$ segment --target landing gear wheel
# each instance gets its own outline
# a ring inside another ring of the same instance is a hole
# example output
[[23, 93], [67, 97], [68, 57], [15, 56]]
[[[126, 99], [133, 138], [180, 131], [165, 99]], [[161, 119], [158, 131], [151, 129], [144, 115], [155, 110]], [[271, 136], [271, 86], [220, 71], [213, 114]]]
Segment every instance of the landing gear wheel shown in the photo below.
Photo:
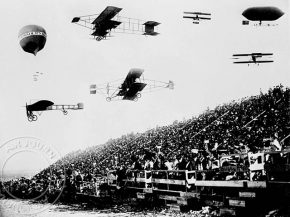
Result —
[[33, 116], [28, 116], [28, 121], [31, 122], [33, 121]]
[[137, 93], [137, 98], [140, 98], [141, 97], [141, 93]]
[[111, 101], [111, 97], [107, 97], [106, 100], [106, 101], [110, 102]]
[[37, 115], [33, 115], [32, 117], [34, 122], [35, 121], [38, 119]]
[[63, 110], [63, 114], [66, 115], [69, 113], [65, 110]]

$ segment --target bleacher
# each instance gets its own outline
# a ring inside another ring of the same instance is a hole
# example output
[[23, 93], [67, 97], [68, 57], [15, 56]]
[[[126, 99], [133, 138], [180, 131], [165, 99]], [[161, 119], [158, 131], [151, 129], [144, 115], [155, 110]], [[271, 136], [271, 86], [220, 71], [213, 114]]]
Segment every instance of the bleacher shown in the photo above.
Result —
[[[234, 171], [241, 172], [240, 168], [229, 166], [212, 171], [211, 170], [197, 171], [177, 170], [127, 171], [126, 178], [117, 183], [116, 171], [110, 171], [107, 177], [108, 185], [113, 189], [120, 187], [131, 190], [130, 197], [134, 197], [136, 201], [148, 200], [148, 198], [156, 198], [169, 208], [173, 210], [188, 210], [194, 207], [207, 206], [217, 207], [221, 213], [234, 214], [243, 212], [254, 206], [261, 204], [270, 199], [279, 195], [272, 194], [268, 195], [271, 189], [283, 186], [284, 189], [290, 188], [290, 176], [289, 172], [290, 166], [290, 150], [282, 151], [260, 153], [255, 156], [262, 161], [252, 161], [249, 168], [243, 172], [254, 173], [258, 171], [266, 175], [260, 180], [253, 180], [253, 176], [248, 176], [248, 179], [238, 180], [215, 180], [211, 174], [216, 173], [225, 174], [218, 177], [225, 177]], [[287, 164], [283, 165], [276, 170], [272, 167], [265, 166], [265, 155], [274, 155], [283, 153], [287, 155]], [[282, 176], [280, 175], [288, 172], [288, 176]], [[274, 180], [270, 177], [275, 173]], [[253, 157], [251, 153], [248, 157]]]

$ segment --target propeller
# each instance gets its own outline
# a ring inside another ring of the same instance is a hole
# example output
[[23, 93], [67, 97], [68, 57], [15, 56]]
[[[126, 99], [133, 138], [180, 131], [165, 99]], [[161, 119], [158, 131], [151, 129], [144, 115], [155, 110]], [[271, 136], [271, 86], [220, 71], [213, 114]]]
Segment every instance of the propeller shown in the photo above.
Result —
[[29, 116], [28, 111], [28, 107], [27, 102], [25, 108], [26, 106], [26, 110], [27, 116]]

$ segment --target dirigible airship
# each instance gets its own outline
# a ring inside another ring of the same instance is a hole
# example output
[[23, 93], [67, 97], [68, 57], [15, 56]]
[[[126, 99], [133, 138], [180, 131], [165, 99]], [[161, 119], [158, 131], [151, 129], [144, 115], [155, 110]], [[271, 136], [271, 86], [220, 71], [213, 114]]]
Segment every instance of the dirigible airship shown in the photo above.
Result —
[[[251, 7], [243, 11], [242, 15], [246, 18], [251, 21], [258, 21], [260, 26], [262, 23], [262, 21], [274, 21], [278, 19], [282, 16], [283, 16], [284, 12], [278, 8], [276, 7], [268, 6], [266, 7]], [[243, 21], [243, 24], [248, 24], [248, 22], [247, 21]]]
[[45, 29], [43, 27], [36, 25], [26, 25], [28, 26], [24, 26], [19, 32], [19, 34], [18, 36], [20, 45], [24, 51], [36, 55], [38, 51], [42, 50], [44, 47], [46, 42], [47, 36]]

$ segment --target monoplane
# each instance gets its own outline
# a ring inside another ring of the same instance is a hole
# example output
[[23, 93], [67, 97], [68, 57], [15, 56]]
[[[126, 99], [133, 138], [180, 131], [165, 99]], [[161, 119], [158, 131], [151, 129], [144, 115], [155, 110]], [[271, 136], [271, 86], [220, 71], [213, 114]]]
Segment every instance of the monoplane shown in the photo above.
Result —
[[259, 59], [264, 57], [265, 55], [265, 58], [269, 58], [272, 57], [273, 54], [271, 53], [251, 53], [249, 54], [233, 54], [233, 58], [231, 59], [235, 59], [239, 60], [241, 58], [250, 58], [249, 60], [235, 61], [232, 63], [237, 64], [248, 64], [248, 65], [252, 63], [255, 64], [266, 63], [270, 63], [274, 61], [269, 59], [265, 60], [259, 60]]
[[35, 121], [39, 118], [38, 117], [34, 112], [39, 112], [39, 114], [40, 116], [43, 111], [54, 110], [61, 110], [65, 116], [66, 114], [67, 116], [68, 112], [67, 110], [74, 110], [83, 109], [84, 107], [82, 103], [78, 103], [77, 105], [56, 105], [52, 102], [47, 100], [41, 100], [39, 101], [29, 105], [26, 104], [26, 111], [27, 117], [29, 122]]
[[98, 41], [105, 39], [111, 36], [111, 32], [120, 33], [138, 34], [149, 35], [154, 36], [158, 34], [154, 28], [160, 24], [160, 23], [153, 21], [144, 21], [137, 19], [130, 18], [124, 17], [119, 16], [118, 13], [123, 9], [116, 7], [112, 6], [108, 6], [99, 14], [89, 15], [77, 17], [73, 18], [72, 22], [79, 25], [90, 29], [93, 31], [91, 35]]
[[[279, 9], [280, 8], [268, 6], [266, 7], [251, 7], [243, 11], [242, 15], [248, 20], [243, 20], [242, 24], [245, 25], [249, 25], [249, 21], [259, 22], [258, 23], [254, 24], [257, 25], [262, 26], [262, 22], [267, 21], [274, 21], [278, 19], [282, 16], [283, 16], [284, 12]], [[269, 22], [266, 26], [270, 26]]]
[[[141, 92], [150, 92], [158, 90], [165, 88], [174, 89], [174, 84], [172, 81], [166, 82], [158, 81], [154, 80], [144, 79], [143, 73], [144, 71], [143, 69], [133, 68], [129, 72], [123, 82], [124, 83], [120, 83], [120, 80], [99, 85], [94, 84], [90, 86], [90, 94], [94, 94], [98, 93], [106, 96], [106, 101], [117, 100], [126, 100], [137, 101], [141, 96]], [[146, 87], [145, 91], [143, 89]]]
[[202, 20], [210, 20], [212, 19], [208, 16], [212, 16], [211, 15], [210, 13], [194, 12], [184, 12], [184, 14], [192, 14], [192, 16], [183, 16], [183, 18], [188, 18], [193, 20], [193, 24], [200, 24], [198, 23]]

